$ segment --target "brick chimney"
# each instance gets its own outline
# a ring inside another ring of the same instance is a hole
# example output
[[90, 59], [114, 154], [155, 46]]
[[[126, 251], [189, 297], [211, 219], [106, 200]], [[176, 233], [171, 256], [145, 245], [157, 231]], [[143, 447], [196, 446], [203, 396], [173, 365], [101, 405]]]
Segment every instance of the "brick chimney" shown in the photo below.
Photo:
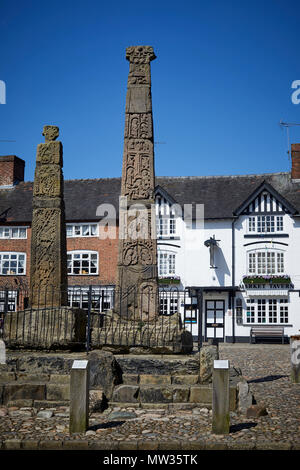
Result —
[[14, 155], [7, 156], [0, 156], [0, 186], [11, 186], [17, 184], [22, 181], [24, 181], [24, 175], [25, 161]]
[[291, 155], [292, 161], [291, 178], [294, 180], [300, 180], [300, 143], [294, 143], [296, 144], [291, 144]]

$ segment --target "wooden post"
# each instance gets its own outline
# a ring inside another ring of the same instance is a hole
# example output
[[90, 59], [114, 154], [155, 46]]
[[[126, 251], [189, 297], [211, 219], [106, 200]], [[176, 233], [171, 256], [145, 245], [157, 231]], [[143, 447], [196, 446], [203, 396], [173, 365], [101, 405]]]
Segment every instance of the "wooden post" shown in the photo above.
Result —
[[213, 379], [213, 390], [212, 413], [212, 432], [215, 434], [228, 434], [230, 426], [229, 401], [229, 360], [214, 360]]
[[300, 382], [300, 335], [290, 336], [291, 359], [291, 382], [294, 383], [299, 384]]
[[88, 427], [89, 413], [89, 364], [87, 360], [74, 360], [71, 371], [70, 384], [70, 415], [69, 430], [70, 434], [75, 433], [85, 433]]

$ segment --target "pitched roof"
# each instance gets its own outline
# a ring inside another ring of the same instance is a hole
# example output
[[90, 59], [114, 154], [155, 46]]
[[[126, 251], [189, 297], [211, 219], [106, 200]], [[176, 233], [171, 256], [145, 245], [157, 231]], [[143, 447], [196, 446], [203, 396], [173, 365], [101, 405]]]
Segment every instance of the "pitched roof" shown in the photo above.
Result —
[[[270, 185], [300, 213], [300, 183], [291, 181], [290, 172], [255, 175], [192, 177], [156, 177], [156, 184], [160, 186], [180, 205], [196, 203], [197, 204], [204, 204], [204, 210], [205, 218], [231, 218], [234, 212], [264, 181]], [[113, 204], [118, 214], [118, 207], [121, 184], [121, 178], [106, 178], [104, 179], [66, 180], [64, 184], [64, 195], [67, 221], [99, 220], [95, 213], [99, 204], [108, 203]], [[32, 211], [32, 182], [22, 182], [11, 188], [0, 188], [0, 222], [27, 223], [31, 221]]]

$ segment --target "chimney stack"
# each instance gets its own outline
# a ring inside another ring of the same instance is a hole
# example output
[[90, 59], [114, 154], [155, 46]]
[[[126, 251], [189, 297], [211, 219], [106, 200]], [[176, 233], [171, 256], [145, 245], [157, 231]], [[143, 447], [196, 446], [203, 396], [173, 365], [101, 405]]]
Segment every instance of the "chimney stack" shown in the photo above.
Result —
[[13, 155], [7, 156], [0, 156], [0, 186], [11, 186], [15, 185], [24, 180], [24, 175], [25, 161]]
[[291, 155], [292, 163], [291, 176], [292, 180], [299, 180], [300, 182], [300, 143], [294, 143], [296, 144], [291, 144]]

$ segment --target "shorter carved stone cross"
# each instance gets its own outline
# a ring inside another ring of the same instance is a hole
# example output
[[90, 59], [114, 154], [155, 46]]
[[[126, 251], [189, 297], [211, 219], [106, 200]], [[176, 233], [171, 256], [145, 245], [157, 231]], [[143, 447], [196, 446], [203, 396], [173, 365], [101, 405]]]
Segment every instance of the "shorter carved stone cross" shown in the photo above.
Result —
[[55, 126], [44, 126], [43, 131], [45, 138], [45, 143], [39, 144], [37, 148], [36, 166], [33, 190], [33, 206], [31, 248], [30, 288], [30, 299], [31, 307], [37, 308], [45, 306], [56, 306], [67, 305], [67, 266], [66, 243], [65, 214], [63, 194], [63, 176], [62, 172], [63, 160], [63, 151], [61, 142], [55, 141], [59, 135], [59, 128]]

